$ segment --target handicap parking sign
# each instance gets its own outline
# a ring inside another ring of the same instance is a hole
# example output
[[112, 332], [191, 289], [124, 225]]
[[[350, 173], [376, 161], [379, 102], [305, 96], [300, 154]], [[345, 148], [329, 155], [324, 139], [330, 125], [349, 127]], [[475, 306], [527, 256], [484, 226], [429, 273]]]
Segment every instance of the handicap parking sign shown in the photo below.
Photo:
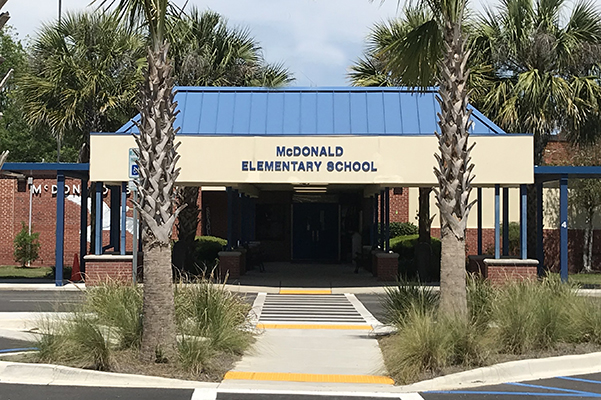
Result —
[[138, 157], [135, 152], [133, 148], [129, 148], [129, 178], [132, 179], [137, 179], [139, 176], [139, 167], [137, 163]]

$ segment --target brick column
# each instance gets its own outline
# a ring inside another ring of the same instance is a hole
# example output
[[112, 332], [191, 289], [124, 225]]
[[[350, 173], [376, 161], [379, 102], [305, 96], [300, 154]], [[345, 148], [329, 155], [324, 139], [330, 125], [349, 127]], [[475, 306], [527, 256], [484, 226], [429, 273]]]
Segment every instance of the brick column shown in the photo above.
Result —
[[394, 281], [398, 279], [398, 262], [399, 254], [395, 253], [390, 253], [380, 252], [374, 254], [376, 263], [375, 267], [376, 273], [378, 280], [383, 281]]
[[232, 279], [237, 279], [241, 276], [242, 260], [242, 253], [239, 251], [222, 251], [218, 253], [219, 259], [219, 275], [223, 280], [228, 274], [228, 278]]

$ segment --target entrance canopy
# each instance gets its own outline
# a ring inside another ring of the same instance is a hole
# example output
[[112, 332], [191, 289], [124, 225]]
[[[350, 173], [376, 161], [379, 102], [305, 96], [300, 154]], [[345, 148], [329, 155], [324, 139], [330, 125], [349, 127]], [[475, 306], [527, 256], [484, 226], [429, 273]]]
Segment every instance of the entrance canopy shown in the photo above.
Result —
[[[437, 182], [433, 171], [438, 144], [436, 139], [438, 106], [435, 89], [417, 92], [402, 88], [288, 88], [276, 89], [258, 88], [180, 87], [175, 97], [180, 112], [175, 122], [178, 134], [181, 173], [177, 182], [184, 185], [205, 185], [236, 187], [250, 194], [267, 186], [291, 189], [296, 186], [357, 185], [378, 190], [384, 187], [435, 186]], [[533, 183], [533, 135], [507, 134], [477, 110], [472, 109], [471, 141], [477, 143], [471, 155], [476, 167], [474, 185], [491, 186], [498, 184], [509, 186]], [[138, 132], [134, 123], [130, 122], [114, 133], [94, 133], [91, 137], [90, 180], [116, 183], [129, 180], [130, 158], [128, 149], [136, 147], [132, 135]]]

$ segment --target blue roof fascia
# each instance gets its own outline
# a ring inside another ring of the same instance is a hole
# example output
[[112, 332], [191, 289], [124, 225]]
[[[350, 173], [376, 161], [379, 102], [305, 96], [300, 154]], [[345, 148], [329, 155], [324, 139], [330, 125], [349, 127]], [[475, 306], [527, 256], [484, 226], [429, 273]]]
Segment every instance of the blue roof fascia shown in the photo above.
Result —
[[535, 179], [540, 182], [558, 180], [562, 178], [570, 178], [574, 179], [587, 178], [601, 178], [601, 166], [534, 166], [534, 171]]
[[54, 163], [20, 162], [7, 162], [9, 163], [4, 163], [1, 169], [3, 170], [18, 171], [89, 171], [90, 166], [89, 163]]

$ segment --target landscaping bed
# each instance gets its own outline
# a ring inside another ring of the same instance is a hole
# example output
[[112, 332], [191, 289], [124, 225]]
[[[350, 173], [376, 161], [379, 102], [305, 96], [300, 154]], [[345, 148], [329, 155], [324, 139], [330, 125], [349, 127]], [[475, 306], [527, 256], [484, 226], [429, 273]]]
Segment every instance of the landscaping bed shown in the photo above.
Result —
[[67, 366], [104, 371], [160, 376], [170, 378], [209, 381], [220, 381], [224, 375], [254, 341], [254, 332], [248, 321], [250, 306], [239, 296], [228, 291], [223, 284], [214, 283], [206, 279], [200, 279], [188, 284], [178, 284], [175, 288], [175, 303], [178, 341], [177, 358], [167, 363], [148, 363], [140, 361], [138, 352], [142, 336], [142, 288], [112, 283], [86, 289], [84, 304], [69, 314], [40, 320], [38, 326], [42, 335], [34, 345], [39, 351], [11, 357], [9, 361], [59, 364]]
[[379, 340], [387, 369], [397, 384], [405, 384], [461, 371], [508, 361], [601, 351], [601, 302], [594, 298], [579, 296], [575, 285], [562, 284], [558, 279], [552, 277], [540, 282], [511, 282], [501, 286], [491, 286], [488, 282], [471, 279], [468, 285], [468, 315], [443, 315], [438, 312], [438, 293], [429, 288], [404, 283], [388, 288], [384, 303], [389, 323], [396, 325], [397, 333]]

